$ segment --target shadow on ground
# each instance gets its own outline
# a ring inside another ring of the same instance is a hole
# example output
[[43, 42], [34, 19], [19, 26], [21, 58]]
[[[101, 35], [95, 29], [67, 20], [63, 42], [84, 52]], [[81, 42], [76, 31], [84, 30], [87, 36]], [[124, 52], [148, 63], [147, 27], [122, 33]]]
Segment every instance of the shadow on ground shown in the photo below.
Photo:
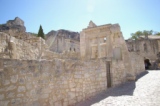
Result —
[[136, 84], [135, 84], [137, 80], [138, 80], [143, 77], [147, 74], [148, 74], [148, 71], [146, 71], [142, 73], [136, 77], [136, 81], [131, 81], [125, 83], [119, 86], [112, 88], [107, 89], [107, 91], [105, 91], [97, 95], [82, 102], [76, 104], [75, 106], [89, 106], [95, 103], [99, 102], [104, 99], [110, 96], [120, 96], [125, 95], [132, 96], [134, 91], [136, 87]]

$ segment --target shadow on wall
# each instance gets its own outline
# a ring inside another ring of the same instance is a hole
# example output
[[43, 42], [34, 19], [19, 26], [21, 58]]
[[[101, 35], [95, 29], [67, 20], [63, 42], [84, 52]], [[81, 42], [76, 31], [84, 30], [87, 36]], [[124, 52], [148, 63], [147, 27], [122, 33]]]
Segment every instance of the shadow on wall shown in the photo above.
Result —
[[135, 82], [139, 79], [143, 77], [147, 74], [149, 73], [146, 71], [137, 76], [136, 81], [134, 81], [126, 82], [126, 83], [114, 88], [110, 88], [106, 90], [108, 91], [105, 91], [99, 94], [94, 97], [88, 99], [82, 102], [76, 104], [76, 106], [91, 106], [91, 105], [101, 101], [102, 100], [110, 96], [118, 96], [127, 95], [132, 96], [134, 91], [136, 87], [136, 86]]

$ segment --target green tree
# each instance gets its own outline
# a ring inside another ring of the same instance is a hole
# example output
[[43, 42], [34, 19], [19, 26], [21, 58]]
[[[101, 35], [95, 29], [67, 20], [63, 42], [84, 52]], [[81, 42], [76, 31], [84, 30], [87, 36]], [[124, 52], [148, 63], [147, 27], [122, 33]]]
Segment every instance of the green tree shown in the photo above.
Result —
[[146, 30], [142, 31], [138, 31], [134, 33], [131, 33], [131, 39], [137, 39], [141, 36], [146, 36], [153, 35], [153, 30], [147, 31], [149, 30]]
[[158, 32], [154, 35], [156, 35], [160, 36], [160, 32]]
[[138, 39], [141, 35], [142, 37], [142, 31], [138, 31], [134, 33], [131, 33], [131, 37], [132, 35], [131, 39]]
[[38, 37], [42, 37], [44, 39], [45, 38], [44, 35], [43, 30], [41, 24], [38, 32]]

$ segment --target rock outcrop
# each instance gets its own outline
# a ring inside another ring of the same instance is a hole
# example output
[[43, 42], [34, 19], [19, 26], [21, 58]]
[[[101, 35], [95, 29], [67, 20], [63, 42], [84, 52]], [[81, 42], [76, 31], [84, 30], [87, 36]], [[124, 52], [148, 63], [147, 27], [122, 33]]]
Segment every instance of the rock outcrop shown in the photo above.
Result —
[[47, 35], [46, 33], [46, 40], [51, 39], [50, 37], [53, 36], [53, 37], [56, 36], [64, 37], [66, 39], [70, 39], [68, 38], [75, 40], [80, 41], [80, 34], [77, 32], [75, 32], [67, 30], [61, 29], [62, 30], [54, 31], [55, 30], [50, 31]]
[[74, 32], [66, 30], [61, 30], [63, 29], [57, 31], [53, 31], [53, 30], [49, 32], [46, 36], [46, 42], [48, 45], [51, 51], [61, 53], [65, 51], [70, 51], [79, 52], [80, 48], [79, 50], [80, 35], [78, 32]]
[[10, 20], [6, 22], [8, 23], [0, 25], [0, 31], [2, 32], [8, 30], [16, 30], [18, 32], [25, 32], [26, 31], [26, 27], [24, 25], [24, 21], [22, 20], [18, 17], [17, 16], [14, 20]]

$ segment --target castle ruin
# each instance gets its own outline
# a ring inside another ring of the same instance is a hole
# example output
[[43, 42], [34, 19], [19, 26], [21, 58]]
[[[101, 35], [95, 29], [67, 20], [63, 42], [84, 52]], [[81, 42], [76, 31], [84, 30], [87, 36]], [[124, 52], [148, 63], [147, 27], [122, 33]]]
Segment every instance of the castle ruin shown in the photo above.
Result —
[[[89, 98], [108, 89], [108, 88], [117, 86], [131, 80], [135, 80], [137, 75], [145, 71], [144, 66], [144, 61], [142, 57], [138, 54], [129, 52], [121, 31], [119, 24], [109, 24], [98, 26], [91, 21], [88, 27], [84, 29], [80, 32], [80, 36], [75, 38], [68, 35], [62, 34], [65, 36], [58, 35], [59, 32], [52, 37], [48, 37], [49, 39], [53, 38], [53, 41], [45, 40], [41, 38], [32, 36], [23, 30], [21, 31], [15, 29], [18, 28], [24, 28], [23, 21], [18, 18], [14, 20], [10, 21], [12, 24], [0, 26], [0, 93], [0, 106], [45, 106], [67, 106], [74, 105], [79, 102]], [[77, 39], [80, 39], [79, 43]], [[12, 32], [13, 25], [14, 27]]]

